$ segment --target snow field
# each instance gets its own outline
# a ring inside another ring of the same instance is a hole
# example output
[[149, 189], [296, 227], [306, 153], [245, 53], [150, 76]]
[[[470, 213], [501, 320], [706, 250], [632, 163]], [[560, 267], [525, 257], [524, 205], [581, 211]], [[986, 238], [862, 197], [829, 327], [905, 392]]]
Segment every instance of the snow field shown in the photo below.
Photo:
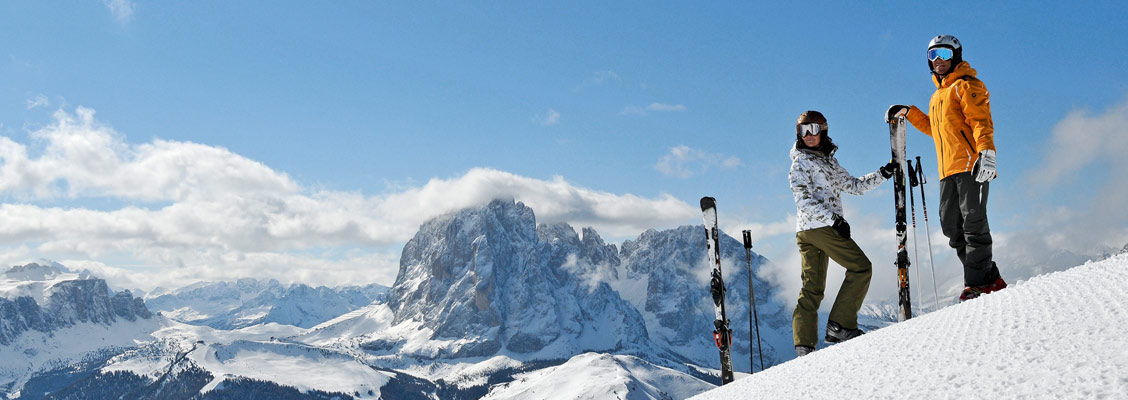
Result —
[[762, 398], [853, 398], [886, 399], [919, 398], [1128, 398], [1128, 337], [1122, 331], [1128, 319], [1128, 255], [1119, 255], [1104, 261], [1082, 265], [1066, 271], [1047, 274], [982, 297], [874, 331], [852, 341], [820, 349], [808, 357], [799, 358], [692, 398], [700, 400], [722, 400]]
[[657, 399], [684, 398], [714, 386], [682, 373], [667, 368], [656, 366], [632, 356], [586, 353], [574, 357], [564, 364], [518, 375], [513, 382], [496, 386], [483, 399], [493, 400], [512, 399], [537, 399], [550, 400], [619, 398], [638, 399], [650, 398]]

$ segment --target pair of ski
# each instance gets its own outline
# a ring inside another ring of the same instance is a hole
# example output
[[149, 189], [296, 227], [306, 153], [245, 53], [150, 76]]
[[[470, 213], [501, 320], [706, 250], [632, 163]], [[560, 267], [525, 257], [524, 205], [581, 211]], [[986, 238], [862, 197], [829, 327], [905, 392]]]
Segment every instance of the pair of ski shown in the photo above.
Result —
[[[732, 330], [729, 326], [729, 321], [726, 316], [725, 303], [725, 295], [726, 289], [722, 275], [719, 250], [720, 232], [718, 227], [716, 205], [715, 199], [711, 197], [703, 197], [700, 202], [705, 226], [709, 262], [712, 267], [710, 286], [710, 290], [715, 308], [715, 316], [713, 333], [715, 342], [720, 352], [722, 385], [732, 382], [734, 378], [730, 348], [732, 341]], [[763, 368], [762, 344], [758, 328], [758, 314], [756, 310], [751, 263], [751, 231], [743, 230], [743, 236], [747, 262], [748, 273], [750, 316], [750, 336], [753, 329], [754, 322], [760, 357], [761, 372]], [[750, 350], [750, 369], [755, 366]]]
[[[906, 189], [905, 172], [908, 171], [909, 183], [909, 197], [913, 215], [912, 219], [914, 240], [914, 257], [919, 265], [919, 253], [917, 249], [915, 205], [913, 199], [911, 187], [920, 187], [923, 213], [926, 226], [926, 238], [928, 242], [928, 252], [933, 281], [934, 293], [934, 308], [938, 303], [938, 298], [935, 280], [934, 264], [932, 260], [931, 243], [929, 232], [927, 212], [923, 185], [926, 183], [919, 155], [916, 159], [917, 163], [915, 169], [911, 161], [906, 158], [906, 121], [903, 115], [894, 116], [889, 122], [891, 146], [893, 161], [899, 166], [894, 174], [895, 218], [898, 248], [896, 262], [898, 273], [898, 315], [900, 322], [912, 318], [908, 274], [909, 261], [906, 248], [907, 230], [905, 207], [905, 193]], [[920, 285], [920, 274], [917, 272], [917, 284]], [[918, 291], [918, 301], [920, 296]]]
[[[897, 241], [897, 252], [896, 263], [898, 274], [898, 300], [899, 320], [904, 321], [912, 317], [908, 272], [909, 262], [906, 246], [907, 230], [905, 203], [906, 182], [905, 171], [920, 176], [919, 184], [923, 185], [924, 181], [919, 159], [915, 170], [908, 167], [906, 156], [906, 122], [904, 116], [897, 116], [889, 121], [891, 147], [893, 160], [899, 166], [894, 174], [895, 222]], [[726, 314], [724, 299], [725, 289], [721, 269], [719, 249], [719, 233], [715, 198], [703, 197], [701, 203], [707, 242], [708, 258], [712, 268], [710, 288], [715, 308], [714, 338], [720, 353], [722, 386], [734, 380], [730, 348], [732, 337], [732, 333]], [[750, 303], [755, 319], [755, 309], [751, 278], [751, 266], [750, 253], [751, 243], [749, 231], [744, 231], [745, 246], [749, 261], [749, 283]], [[915, 240], [915, 205], [914, 207], [913, 223]], [[922, 206], [924, 206], [923, 186], [922, 187]], [[761, 369], [763, 364], [761, 348]], [[756, 329], [759, 339], [757, 320]]]

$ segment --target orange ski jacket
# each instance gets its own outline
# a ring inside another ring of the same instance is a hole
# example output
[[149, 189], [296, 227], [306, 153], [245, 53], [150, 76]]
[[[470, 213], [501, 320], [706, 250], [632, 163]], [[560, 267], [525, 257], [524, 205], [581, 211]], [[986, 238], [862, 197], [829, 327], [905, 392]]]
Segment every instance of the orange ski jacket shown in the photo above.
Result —
[[972, 171], [980, 151], [996, 149], [993, 140], [993, 124], [990, 110], [989, 93], [982, 81], [976, 78], [976, 71], [964, 60], [959, 64], [941, 81], [939, 75], [933, 74], [933, 82], [938, 87], [931, 97], [928, 115], [915, 106], [910, 107], [907, 118], [915, 128], [932, 137], [936, 147], [939, 172], [941, 179], [957, 173]]

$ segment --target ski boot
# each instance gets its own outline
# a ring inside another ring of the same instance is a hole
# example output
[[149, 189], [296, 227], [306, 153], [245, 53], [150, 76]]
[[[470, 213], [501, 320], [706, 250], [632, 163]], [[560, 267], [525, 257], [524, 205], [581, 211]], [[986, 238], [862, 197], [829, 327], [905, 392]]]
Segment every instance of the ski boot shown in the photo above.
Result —
[[864, 332], [859, 329], [848, 329], [833, 321], [828, 321], [826, 332], [825, 341], [829, 343], [836, 343], [845, 341], [862, 335]]
[[795, 348], [797, 356], [800, 357], [805, 356], [816, 350], [813, 347], [800, 345], [796, 345]]
[[962, 302], [978, 297], [981, 295], [986, 294], [1003, 289], [1007, 287], [1006, 283], [1000, 275], [992, 284], [977, 286], [969, 286], [964, 289], [959, 297], [959, 301]]

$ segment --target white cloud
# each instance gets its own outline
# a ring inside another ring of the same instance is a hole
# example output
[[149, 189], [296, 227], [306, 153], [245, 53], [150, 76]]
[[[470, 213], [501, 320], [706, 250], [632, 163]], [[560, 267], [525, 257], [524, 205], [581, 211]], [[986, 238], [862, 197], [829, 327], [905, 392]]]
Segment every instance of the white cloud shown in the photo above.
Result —
[[539, 115], [535, 118], [542, 126], [551, 126], [555, 125], [559, 123], [561, 119], [561, 114], [555, 110], [550, 108], [545, 114]]
[[50, 105], [49, 99], [43, 94], [39, 94], [33, 98], [27, 100], [26, 108], [29, 110], [41, 107], [45, 107]]
[[645, 108], [649, 111], [662, 112], [677, 112], [686, 111], [686, 106], [679, 104], [675, 105], [671, 105], [658, 103], [652, 103]]
[[[130, 144], [109, 126], [96, 120], [92, 109], [79, 108], [73, 113], [56, 111], [53, 122], [29, 135], [42, 151], [33, 156], [26, 145], [0, 135], [0, 195], [23, 201], [0, 203], [0, 261], [9, 265], [44, 258], [119, 265], [122, 259], [130, 272], [117, 274], [123, 283], [143, 288], [201, 279], [229, 279], [244, 276], [266, 277], [317, 284], [369, 282], [391, 283], [396, 273], [399, 249], [427, 219], [499, 198], [512, 198], [533, 207], [541, 223], [564, 221], [576, 227], [593, 226], [606, 238], [626, 238], [649, 228], [673, 227], [699, 218], [697, 209], [665, 193], [653, 198], [598, 191], [574, 185], [561, 177], [542, 180], [479, 167], [457, 177], [401, 186], [398, 192], [373, 196], [352, 192], [317, 190], [301, 186], [285, 174], [222, 148], [200, 144], [156, 139], [148, 143]], [[45, 206], [62, 198], [78, 205], [92, 199], [107, 199], [126, 205], [111, 209]], [[150, 271], [145, 278], [131, 273], [139, 269]]]
[[630, 105], [625, 107], [620, 113], [622, 115], [627, 115], [642, 116], [647, 115], [645, 108], [638, 106], [634, 105]]
[[[1081, 187], [1072, 193], [1078, 197], [1077, 204], [1061, 205], [1041, 205], [1044, 209], [1029, 221], [1029, 238], [1046, 237], [1045, 246], [1032, 246], [1032, 251], [1051, 257], [1063, 251], [1082, 253], [1093, 253], [1109, 247], [1118, 249], [1128, 241], [1128, 175], [1128, 127], [1128, 100], [1097, 114], [1082, 110], [1072, 111], [1053, 128], [1050, 140], [1046, 143], [1044, 160], [1036, 170], [1030, 171], [1027, 179], [1032, 185], [1035, 199], [1047, 192], [1062, 192], [1062, 188]], [[1069, 240], [1046, 240], [1054, 235], [1063, 235]], [[1005, 166], [1005, 159], [1000, 159], [1000, 168]]]
[[607, 82], [614, 81], [618, 81], [622, 78], [614, 71], [607, 70], [605, 71], [600, 71], [594, 72], [590, 78], [585, 83], [596, 85], [601, 85]]
[[622, 115], [628, 115], [643, 116], [647, 115], [651, 112], [682, 112], [687, 110], [686, 106], [679, 104], [674, 105], [658, 103], [654, 102], [647, 106], [629, 105], [624, 108], [620, 113]]
[[433, 179], [421, 187], [390, 195], [383, 199], [389, 217], [413, 222], [412, 231], [422, 222], [431, 216], [485, 203], [496, 198], [513, 198], [531, 207], [537, 214], [538, 222], [567, 222], [576, 227], [592, 226], [604, 237], [620, 237], [636, 235], [646, 229], [657, 227], [672, 227], [698, 217], [699, 211], [690, 205], [667, 194], [650, 199], [630, 194], [619, 195], [575, 186], [559, 175], [548, 181], [519, 176], [511, 173], [476, 167], [457, 179]]
[[247, 192], [280, 194], [297, 192], [298, 186], [287, 175], [273, 171], [262, 164], [236, 155], [225, 149], [186, 142], [155, 141], [137, 146], [128, 146], [112, 128], [96, 121], [92, 109], [79, 107], [74, 114], [59, 110], [54, 115], [54, 123], [31, 133], [31, 138], [47, 144], [40, 158], [29, 159], [27, 147], [0, 136], [0, 156], [5, 162], [0, 168], [0, 191], [26, 192], [38, 198], [107, 196], [149, 201], [172, 201], [187, 200], [193, 197], [211, 197], [234, 192]]
[[1046, 150], [1045, 164], [1034, 175], [1035, 181], [1043, 185], [1052, 186], [1085, 168], [1097, 163], [1112, 162], [1117, 168], [1112, 171], [1121, 174], [1128, 172], [1128, 158], [1122, 157], [1128, 149], [1128, 100], [1100, 114], [1095, 116], [1084, 110], [1077, 110], [1070, 113], [1053, 128], [1052, 136]]
[[683, 145], [671, 147], [669, 153], [663, 156], [653, 167], [666, 176], [676, 177], [686, 179], [706, 171], [713, 166], [725, 169], [735, 168], [742, 165], [740, 159], [734, 156], [728, 156], [720, 154], [710, 153]]
[[581, 86], [573, 90], [576, 92], [588, 87], [598, 87], [613, 82], [620, 82], [621, 79], [618, 73], [608, 70], [603, 71], [598, 71], [594, 72], [586, 79], [584, 81]]
[[107, 6], [114, 17], [121, 23], [126, 23], [131, 20], [134, 12], [134, 4], [128, 0], [103, 0], [103, 3]]
[[679, 104], [675, 105], [656, 103], [652, 103], [648, 106], [627, 106], [623, 108], [622, 112], [619, 112], [620, 115], [636, 115], [640, 116], [647, 115], [651, 113], [676, 113], [685, 112], [686, 107]]

